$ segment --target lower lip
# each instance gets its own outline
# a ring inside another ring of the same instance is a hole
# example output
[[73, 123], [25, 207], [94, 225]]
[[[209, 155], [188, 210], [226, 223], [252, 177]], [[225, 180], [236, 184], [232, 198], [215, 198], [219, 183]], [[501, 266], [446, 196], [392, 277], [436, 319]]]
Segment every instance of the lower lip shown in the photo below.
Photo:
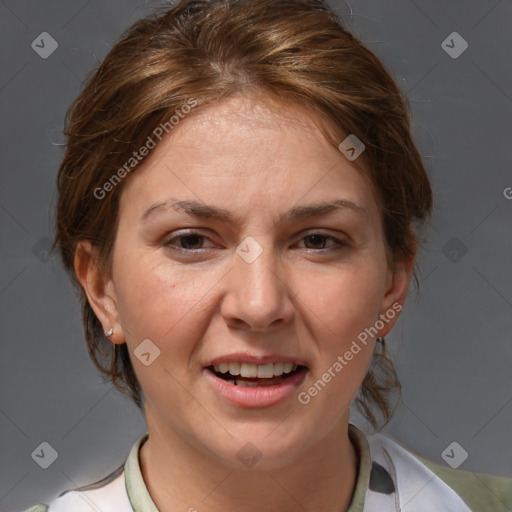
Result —
[[227, 401], [238, 406], [255, 408], [275, 405], [285, 400], [293, 394], [303, 382], [308, 371], [305, 367], [279, 384], [268, 386], [245, 387], [232, 384], [216, 376], [209, 370], [204, 367], [203, 372], [204, 376], [218, 394]]

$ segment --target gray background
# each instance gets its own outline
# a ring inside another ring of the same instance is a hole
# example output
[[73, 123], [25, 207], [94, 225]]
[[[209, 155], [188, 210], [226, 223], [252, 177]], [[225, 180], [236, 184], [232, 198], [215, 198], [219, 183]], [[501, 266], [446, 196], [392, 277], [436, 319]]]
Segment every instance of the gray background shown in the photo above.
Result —
[[[403, 404], [384, 431], [415, 451], [444, 464], [441, 453], [454, 440], [470, 454], [460, 468], [512, 477], [512, 348], [510, 343], [512, 294], [510, 262], [512, 239], [509, 230], [512, 206], [507, 187], [511, 187], [511, 142], [512, 78], [510, 62], [512, 6], [510, 0], [355, 0], [331, 2], [345, 17], [348, 25], [385, 63], [412, 101], [415, 134], [433, 182], [436, 211], [429, 238], [420, 258], [421, 294], [418, 300], [412, 291], [399, 323], [388, 340], [404, 390]], [[0, 235], [1, 239], [0, 292], [1, 309], [0, 396], [0, 511], [13, 511], [53, 498], [60, 491], [95, 481], [121, 465], [134, 441], [146, 430], [144, 418], [130, 402], [102, 382], [87, 356], [77, 302], [58, 260], [46, 257], [52, 229], [56, 171], [63, 152], [61, 130], [65, 111], [79, 91], [83, 78], [104, 57], [122, 30], [158, 4], [133, 0], [75, 1], [8, 0], [0, 2], [1, 73], [0, 77], [1, 137]], [[45, 440], [58, 451], [58, 459], [47, 469], [41, 469], [30, 455]], [[59, 43], [56, 51], [45, 60], [32, 49], [31, 43], [45, 30]], [[440, 45], [455, 30], [470, 44], [467, 50], [455, 60]], [[356, 414], [353, 421], [365, 430], [366, 424]]]

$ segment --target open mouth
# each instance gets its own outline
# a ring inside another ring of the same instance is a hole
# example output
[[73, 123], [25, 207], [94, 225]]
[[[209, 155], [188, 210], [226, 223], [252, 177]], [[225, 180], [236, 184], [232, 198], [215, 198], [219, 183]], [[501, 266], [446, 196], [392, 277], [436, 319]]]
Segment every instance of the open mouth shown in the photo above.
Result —
[[258, 387], [273, 386], [281, 384], [291, 377], [307, 370], [306, 366], [289, 363], [283, 363], [260, 365], [240, 363], [225, 363], [220, 365], [208, 366], [207, 369], [217, 377], [232, 385], [246, 387]]

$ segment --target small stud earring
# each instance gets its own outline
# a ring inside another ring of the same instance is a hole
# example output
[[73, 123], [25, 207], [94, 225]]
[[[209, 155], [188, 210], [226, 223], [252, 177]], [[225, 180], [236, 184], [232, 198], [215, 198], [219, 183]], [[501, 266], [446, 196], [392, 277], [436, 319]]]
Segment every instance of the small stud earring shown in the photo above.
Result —
[[105, 336], [108, 338], [113, 335], [114, 330], [112, 329], [114, 328], [110, 328], [109, 331], [108, 330], [105, 334]]

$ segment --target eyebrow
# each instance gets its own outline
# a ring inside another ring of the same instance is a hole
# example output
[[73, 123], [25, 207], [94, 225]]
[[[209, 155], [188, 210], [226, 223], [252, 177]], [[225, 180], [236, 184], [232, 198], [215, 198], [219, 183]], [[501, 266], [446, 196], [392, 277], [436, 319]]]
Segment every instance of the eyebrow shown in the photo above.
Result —
[[[182, 211], [188, 214], [196, 217], [223, 221], [228, 223], [234, 221], [234, 216], [230, 211], [211, 205], [191, 200], [177, 200], [172, 197], [167, 200], [156, 203], [147, 208], [141, 217], [140, 221], [145, 221], [160, 210], [167, 208], [172, 208], [178, 211]], [[280, 216], [280, 222], [291, 222], [305, 219], [339, 211], [347, 210], [367, 218], [368, 213], [364, 208], [349, 200], [343, 199], [338, 199], [333, 201], [302, 205], [295, 206]]]

